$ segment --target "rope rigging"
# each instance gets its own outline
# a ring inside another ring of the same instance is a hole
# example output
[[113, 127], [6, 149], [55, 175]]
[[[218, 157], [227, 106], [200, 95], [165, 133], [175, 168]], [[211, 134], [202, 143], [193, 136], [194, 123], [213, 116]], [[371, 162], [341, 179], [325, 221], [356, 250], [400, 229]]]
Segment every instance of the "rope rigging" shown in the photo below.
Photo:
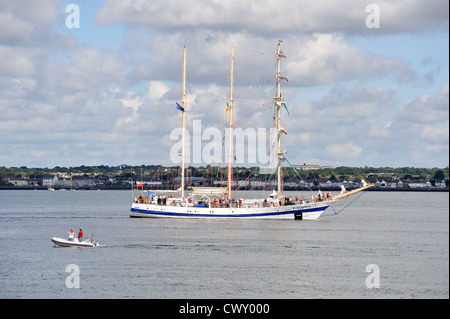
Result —
[[[330, 204], [330, 206], [333, 210], [334, 211], [334, 215], [337, 215], [349, 206], [355, 201], [361, 197], [362, 195], [366, 193], [366, 191], [364, 191], [356, 197], [348, 204], [341, 209], [337, 212], [336, 211], [332, 204], [331, 206]], [[328, 216], [330, 215], [321, 215], [324, 217]]]

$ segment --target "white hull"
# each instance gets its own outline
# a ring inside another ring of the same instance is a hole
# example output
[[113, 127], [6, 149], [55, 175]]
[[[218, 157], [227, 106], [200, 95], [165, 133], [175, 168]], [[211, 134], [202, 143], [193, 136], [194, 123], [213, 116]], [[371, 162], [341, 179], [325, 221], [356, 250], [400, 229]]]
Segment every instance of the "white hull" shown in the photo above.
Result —
[[233, 219], [238, 219], [242, 218], [249, 219], [298, 219], [315, 220], [319, 218], [324, 211], [328, 208], [332, 201], [323, 202], [291, 205], [277, 207], [225, 208], [199, 207], [190, 206], [186, 207], [178, 206], [167, 206], [151, 204], [132, 203], [130, 217], [155, 218], [217, 218], [222, 219], [226, 218]]
[[75, 237], [73, 241], [70, 241], [66, 239], [55, 237], [54, 237], [50, 240], [56, 245], [66, 247], [95, 247], [99, 245], [99, 244], [94, 241], [83, 241], [81, 242], [76, 238]]

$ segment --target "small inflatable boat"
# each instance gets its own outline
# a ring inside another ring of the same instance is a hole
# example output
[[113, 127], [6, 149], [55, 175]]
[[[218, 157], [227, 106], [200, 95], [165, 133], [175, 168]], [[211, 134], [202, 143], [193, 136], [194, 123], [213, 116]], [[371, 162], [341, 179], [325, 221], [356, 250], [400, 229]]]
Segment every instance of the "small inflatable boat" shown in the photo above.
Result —
[[92, 239], [86, 239], [80, 242], [77, 237], [70, 241], [67, 239], [60, 238], [56, 237], [54, 237], [50, 240], [56, 245], [66, 247], [95, 247], [100, 245], [94, 240]]

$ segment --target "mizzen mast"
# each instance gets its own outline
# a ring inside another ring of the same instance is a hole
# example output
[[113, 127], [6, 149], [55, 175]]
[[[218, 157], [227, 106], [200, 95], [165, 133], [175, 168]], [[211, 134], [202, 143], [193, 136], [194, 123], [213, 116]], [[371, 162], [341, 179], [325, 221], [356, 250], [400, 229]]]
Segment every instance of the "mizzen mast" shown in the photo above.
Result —
[[279, 200], [281, 200], [281, 162], [283, 155], [287, 152], [281, 150], [281, 134], [282, 132], [286, 133], [286, 130], [282, 129], [281, 124], [281, 117], [280, 112], [281, 106], [285, 103], [283, 98], [281, 94], [281, 80], [289, 80], [285, 76], [280, 75], [280, 64], [281, 58], [286, 58], [286, 57], [281, 50], [281, 46], [282, 40], [278, 40], [277, 53], [276, 55], [277, 59], [277, 72], [276, 76], [277, 82], [277, 94], [274, 98], [277, 114], [276, 120], [277, 138], [277, 195]]

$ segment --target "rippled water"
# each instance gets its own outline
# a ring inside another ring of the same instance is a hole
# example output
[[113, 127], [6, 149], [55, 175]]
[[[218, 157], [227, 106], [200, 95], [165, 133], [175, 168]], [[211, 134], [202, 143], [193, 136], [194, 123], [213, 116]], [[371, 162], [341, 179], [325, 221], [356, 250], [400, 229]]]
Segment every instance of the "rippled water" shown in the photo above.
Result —
[[[130, 191], [11, 191], [1, 190], [0, 195], [0, 298], [7, 298], [449, 298], [449, 193], [391, 192], [368, 192], [336, 216], [331, 208], [320, 221], [160, 219], [129, 219], [131, 196]], [[56, 248], [51, 241], [51, 237], [65, 237], [72, 227], [76, 232], [81, 227], [86, 236], [93, 233], [101, 246], [94, 248]], [[66, 280], [72, 273], [65, 268], [72, 264], [78, 266], [80, 288], [67, 289]], [[366, 279], [375, 273], [365, 271], [371, 263], [379, 267], [379, 288], [368, 289]], [[338, 212], [348, 201], [335, 208]]]

